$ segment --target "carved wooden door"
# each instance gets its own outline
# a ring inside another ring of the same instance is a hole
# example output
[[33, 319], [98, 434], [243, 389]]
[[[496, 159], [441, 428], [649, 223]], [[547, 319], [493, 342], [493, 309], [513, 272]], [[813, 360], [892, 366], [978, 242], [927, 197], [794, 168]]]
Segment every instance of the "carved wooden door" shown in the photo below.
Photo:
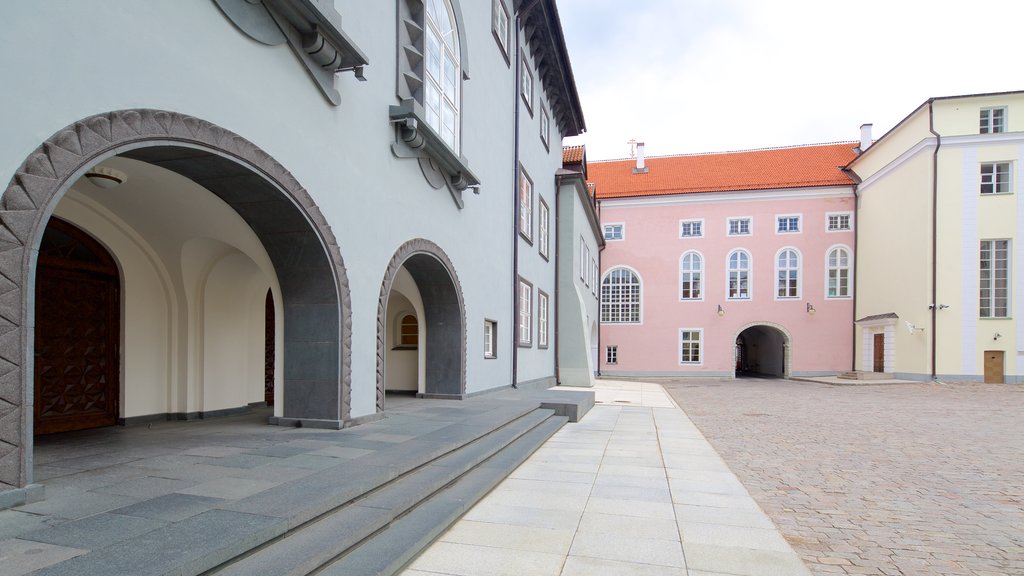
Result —
[[36, 280], [35, 376], [34, 427], [36, 435], [114, 425], [118, 415], [120, 361], [119, 355], [120, 308], [118, 270], [112, 257], [101, 245], [79, 229], [54, 217], [48, 225], [41, 243]]
[[878, 333], [880, 334], [874, 334], [873, 339], [873, 372], [885, 372], [884, 361], [885, 350], [884, 347], [884, 334]]

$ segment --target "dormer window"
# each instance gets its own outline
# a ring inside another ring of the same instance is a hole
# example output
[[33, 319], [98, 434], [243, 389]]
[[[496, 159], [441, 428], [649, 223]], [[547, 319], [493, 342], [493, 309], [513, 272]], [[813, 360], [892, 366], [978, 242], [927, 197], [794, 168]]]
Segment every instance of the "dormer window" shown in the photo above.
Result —
[[998, 107], [996, 108], [984, 108], [980, 110], [980, 134], [995, 133], [1002, 133], [1006, 131], [1006, 107]]

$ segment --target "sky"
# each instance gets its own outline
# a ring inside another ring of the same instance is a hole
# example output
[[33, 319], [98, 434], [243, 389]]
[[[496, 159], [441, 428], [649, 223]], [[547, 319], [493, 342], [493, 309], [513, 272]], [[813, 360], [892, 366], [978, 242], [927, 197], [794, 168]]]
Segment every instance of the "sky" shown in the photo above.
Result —
[[647, 156], [723, 151], [859, 140], [861, 124], [873, 123], [873, 137], [880, 137], [930, 97], [1024, 90], [1022, 26], [1024, 22], [1024, 0], [981, 0], [962, 4], [937, 0], [859, 0], [853, 3], [824, 0], [556, 0], [587, 127], [587, 134], [565, 140], [566, 145], [586, 144], [588, 161], [630, 157], [630, 139], [644, 142]]

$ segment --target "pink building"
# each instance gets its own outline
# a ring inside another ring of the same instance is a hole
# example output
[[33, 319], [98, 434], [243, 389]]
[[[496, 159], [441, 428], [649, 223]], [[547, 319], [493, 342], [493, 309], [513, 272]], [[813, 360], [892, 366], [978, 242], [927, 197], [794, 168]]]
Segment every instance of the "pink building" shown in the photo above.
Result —
[[795, 376], [835, 374], [852, 368], [855, 197], [853, 181], [840, 169], [854, 158], [856, 142], [736, 152], [644, 158], [642, 143], [636, 159], [589, 163], [589, 179], [596, 185], [601, 221], [607, 245], [601, 256], [600, 369], [604, 375], [733, 377], [738, 373]]

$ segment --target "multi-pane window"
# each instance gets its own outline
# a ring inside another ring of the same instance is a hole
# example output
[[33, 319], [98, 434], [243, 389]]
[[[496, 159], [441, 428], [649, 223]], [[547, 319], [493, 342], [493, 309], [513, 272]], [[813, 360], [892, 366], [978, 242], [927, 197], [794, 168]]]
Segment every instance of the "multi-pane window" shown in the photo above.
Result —
[[416, 348], [418, 345], [418, 322], [416, 316], [411, 314], [406, 314], [401, 317], [399, 324], [399, 336], [397, 346], [404, 348]]
[[680, 364], [699, 364], [701, 361], [701, 349], [702, 331], [695, 329], [680, 329]]
[[603, 226], [604, 234], [604, 240], [624, 240], [624, 224], [607, 224]]
[[539, 124], [540, 134], [541, 139], [545, 147], [549, 146], [550, 132], [550, 117], [546, 108], [542, 106]]
[[799, 297], [799, 255], [795, 249], [784, 249], [777, 255], [777, 290], [776, 294], [778, 298], [794, 298]]
[[460, 105], [459, 91], [460, 63], [460, 51], [458, 35], [454, 13], [448, 0], [431, 0], [426, 3], [426, 13], [424, 31], [425, 56], [424, 60], [425, 80], [424, 85], [426, 121], [453, 150], [459, 151], [458, 134], [458, 121]]
[[591, 263], [591, 291], [594, 296], [598, 295], [597, 294], [599, 281], [598, 282], [599, 271], [599, 267], [596, 260], [592, 258]]
[[997, 163], [982, 163], [980, 166], [980, 180], [981, 178], [980, 190], [980, 194], [1006, 193], [1010, 192], [1010, 162], [999, 162]]
[[592, 263], [592, 259], [590, 257], [590, 253], [589, 246], [584, 244], [584, 248], [583, 259], [581, 263], [581, 273], [586, 286], [590, 287], [592, 284], [594, 267]]
[[510, 22], [509, 13], [504, 0], [492, 0], [492, 32], [504, 56], [508, 59], [510, 40]]
[[617, 345], [610, 345], [606, 347], [606, 356], [605, 360], [606, 364], [617, 364]]
[[750, 298], [749, 288], [750, 266], [750, 258], [749, 254], [743, 251], [735, 251], [729, 255], [728, 262], [728, 299], [745, 299]]
[[533, 183], [524, 169], [520, 166], [519, 189], [519, 232], [525, 238], [532, 241], [533, 235], [532, 223], [533, 221]]
[[777, 216], [777, 233], [795, 233], [800, 231], [800, 217], [797, 215], [786, 215], [782, 216]]
[[980, 244], [980, 298], [979, 315], [983, 318], [1007, 318], [1009, 313], [1009, 252], [1010, 248], [1009, 240], [983, 240]]
[[549, 258], [549, 247], [550, 211], [545, 201], [540, 197], [539, 202], [538, 219], [539, 217], [538, 228], [538, 243], [540, 255], [545, 258]]
[[549, 299], [547, 294], [542, 291], [538, 290], [537, 313], [537, 343], [539, 348], [548, 348], [548, 325]]
[[730, 218], [728, 221], [728, 235], [732, 236], [741, 235], [750, 235], [750, 218]]
[[628, 269], [618, 268], [610, 271], [602, 281], [601, 292], [601, 323], [639, 323], [641, 315], [641, 282], [637, 275]]
[[584, 239], [581, 235], [580, 242], [580, 253], [579, 251], [580, 261], [579, 276], [582, 281], [586, 282], [587, 278], [587, 264], [589, 256], [589, 250]]
[[849, 252], [844, 248], [838, 247], [833, 249], [828, 253], [827, 260], [827, 296], [830, 298], [845, 298], [850, 296], [850, 259]]
[[685, 220], [680, 222], [680, 237], [701, 237], [703, 234], [703, 220]]
[[526, 104], [532, 116], [534, 83], [533, 76], [525, 56], [520, 63], [521, 73], [520, 92], [521, 96]]
[[532, 285], [524, 280], [519, 279], [519, 313], [518, 336], [518, 342], [520, 346], [530, 346], [532, 342]]
[[680, 300], [699, 300], [703, 297], [702, 288], [703, 268], [701, 256], [695, 252], [688, 252], [681, 257], [680, 266]]
[[984, 108], [980, 110], [980, 134], [993, 133], [1000, 133], [1006, 131], [1006, 108]]
[[846, 231], [851, 229], [851, 214], [847, 213], [841, 213], [837, 214], [827, 214], [827, 231]]
[[496, 322], [491, 320], [484, 320], [484, 358], [496, 358], [497, 342], [497, 329]]

